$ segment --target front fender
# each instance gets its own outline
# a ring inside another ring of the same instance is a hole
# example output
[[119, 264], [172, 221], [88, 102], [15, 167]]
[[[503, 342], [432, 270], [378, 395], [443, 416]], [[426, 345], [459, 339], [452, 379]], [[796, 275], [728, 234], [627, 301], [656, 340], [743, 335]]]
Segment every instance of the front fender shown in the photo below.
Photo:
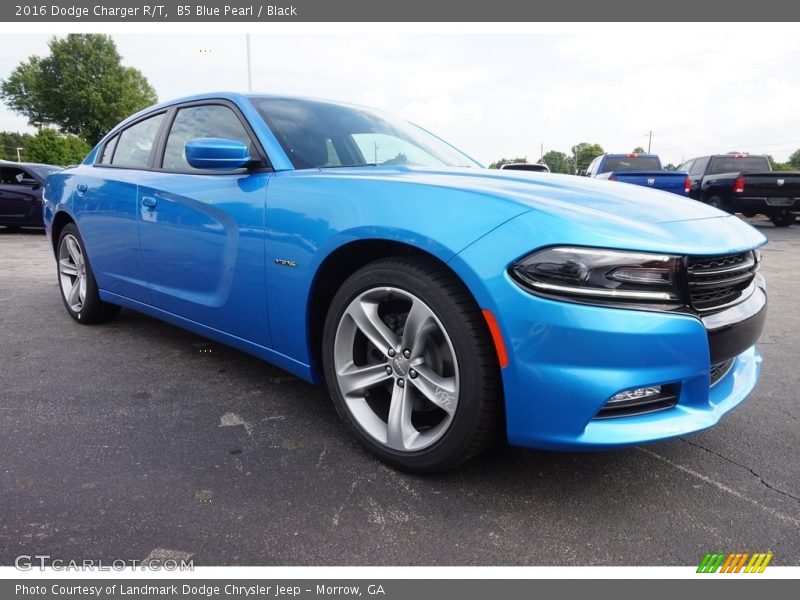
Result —
[[[308, 316], [311, 291], [319, 268], [329, 256], [344, 245], [361, 240], [383, 240], [401, 243], [422, 250], [447, 263], [463, 249], [493, 229], [529, 209], [511, 201], [486, 199], [473, 192], [413, 183], [341, 175], [309, 170], [277, 173], [270, 184], [267, 201], [265, 254], [270, 321], [275, 350], [305, 364], [311, 364], [312, 351], [309, 346]], [[358, 257], [365, 262], [371, 257]]]

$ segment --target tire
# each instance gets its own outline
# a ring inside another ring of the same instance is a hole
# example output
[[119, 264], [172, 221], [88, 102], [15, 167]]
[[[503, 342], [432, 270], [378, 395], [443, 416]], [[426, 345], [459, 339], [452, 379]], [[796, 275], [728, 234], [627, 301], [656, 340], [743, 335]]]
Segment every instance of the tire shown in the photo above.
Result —
[[796, 219], [796, 215], [788, 210], [769, 215], [771, 222], [777, 227], [788, 227], [794, 223]]
[[114, 318], [120, 311], [120, 306], [101, 301], [96, 283], [85, 249], [84, 243], [76, 226], [70, 222], [61, 231], [56, 249], [57, 271], [62, 300], [70, 316], [78, 322], [84, 324], [100, 323]]
[[500, 375], [496, 351], [483, 315], [462, 283], [445, 267], [423, 258], [398, 257], [379, 260], [360, 269], [347, 279], [334, 296], [326, 317], [323, 334], [323, 365], [328, 389], [339, 414], [362, 444], [383, 461], [398, 469], [420, 473], [452, 469], [481, 452], [496, 438], [502, 416]]
[[731, 214], [734, 212], [721, 198], [717, 196], [712, 196], [707, 202], [708, 205]]

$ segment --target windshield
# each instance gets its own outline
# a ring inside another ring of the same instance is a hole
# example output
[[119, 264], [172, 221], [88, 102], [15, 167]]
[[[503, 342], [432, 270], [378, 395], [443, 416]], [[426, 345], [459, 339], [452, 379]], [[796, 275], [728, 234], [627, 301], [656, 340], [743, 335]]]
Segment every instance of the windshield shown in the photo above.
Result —
[[33, 171], [38, 177], [44, 180], [50, 175], [63, 169], [62, 167], [42, 165], [38, 165], [36, 166], [28, 166], [29, 170]]
[[309, 100], [277, 98], [252, 98], [252, 102], [272, 131], [296, 169], [323, 168], [377, 165], [409, 165], [431, 167], [452, 166], [479, 167], [477, 163], [437, 137], [410, 123], [382, 115], [360, 108]]
[[712, 158], [708, 174], [715, 174], [735, 172], [748, 172], [771, 171], [769, 163], [766, 157], [739, 157], [731, 156], [729, 157], [718, 157]]
[[601, 173], [613, 171], [662, 171], [659, 159], [656, 157], [639, 156], [631, 157], [622, 156], [618, 157], [610, 156], [606, 158]]

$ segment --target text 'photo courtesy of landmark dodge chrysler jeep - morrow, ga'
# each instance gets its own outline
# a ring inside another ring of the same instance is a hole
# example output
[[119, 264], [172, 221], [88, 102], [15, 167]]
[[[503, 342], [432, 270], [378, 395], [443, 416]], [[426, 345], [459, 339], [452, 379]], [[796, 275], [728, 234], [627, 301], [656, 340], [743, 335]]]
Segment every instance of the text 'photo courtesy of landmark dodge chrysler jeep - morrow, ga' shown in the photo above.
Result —
[[484, 168], [439, 138], [411, 124], [365, 108], [300, 98], [222, 93], [196, 96], [155, 106], [130, 117], [107, 134], [81, 164], [50, 176], [46, 189], [45, 222], [56, 260], [61, 293], [68, 314], [83, 324], [109, 319], [125, 306], [258, 356], [310, 382], [325, 382], [341, 418], [367, 448], [391, 466], [421, 472], [453, 467], [480, 452], [501, 431], [512, 445], [555, 450], [602, 450], [667, 439], [711, 427], [750, 393], [758, 380], [761, 359], [754, 347], [766, 317], [766, 288], [759, 269], [764, 236], [738, 218], [693, 200], [646, 188], [571, 176]]

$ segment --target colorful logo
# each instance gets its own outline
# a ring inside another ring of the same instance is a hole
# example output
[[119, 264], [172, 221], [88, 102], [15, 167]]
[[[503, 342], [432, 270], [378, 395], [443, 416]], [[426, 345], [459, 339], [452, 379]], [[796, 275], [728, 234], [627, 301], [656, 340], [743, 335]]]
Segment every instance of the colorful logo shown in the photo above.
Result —
[[707, 553], [704, 557], [697, 569], [696, 573], [737, 573], [741, 572], [746, 573], [763, 573], [773, 557], [773, 553], [733, 553], [729, 554], [723, 553]]

